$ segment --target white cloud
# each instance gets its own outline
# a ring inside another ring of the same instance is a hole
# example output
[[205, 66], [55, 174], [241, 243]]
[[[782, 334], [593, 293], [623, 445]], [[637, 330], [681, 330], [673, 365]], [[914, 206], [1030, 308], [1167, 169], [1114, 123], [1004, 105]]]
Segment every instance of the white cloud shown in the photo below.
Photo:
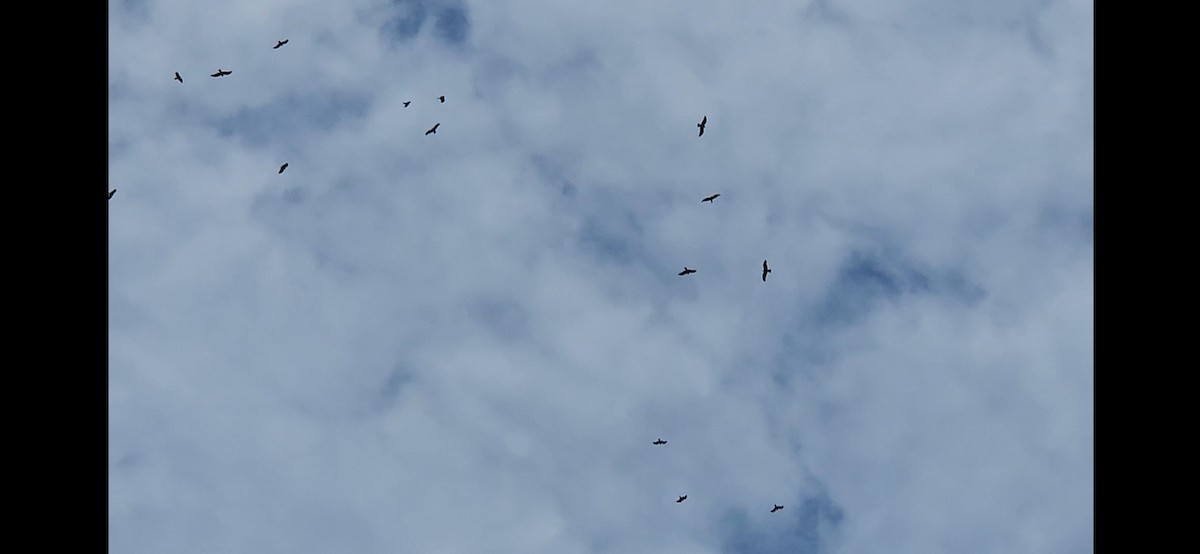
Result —
[[[110, 548], [124, 552], [760, 552], [1071, 552], [1092, 550], [1092, 5], [1085, 2], [813, 2], [805, 4], [461, 2], [111, 4], [109, 61], [110, 199]], [[764, 257], [774, 270], [765, 284], [758, 275]]]

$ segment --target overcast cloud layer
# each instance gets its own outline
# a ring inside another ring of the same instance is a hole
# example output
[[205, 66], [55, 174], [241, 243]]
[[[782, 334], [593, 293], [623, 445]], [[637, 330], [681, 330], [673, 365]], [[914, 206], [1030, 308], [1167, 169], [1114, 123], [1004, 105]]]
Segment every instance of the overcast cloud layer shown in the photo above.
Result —
[[109, 548], [121, 553], [861, 553], [1083, 553], [1093, 551], [1093, 7], [1091, 1], [884, 0], [539, 2], [526, 0], [150, 1], [109, 2], [109, 230]]

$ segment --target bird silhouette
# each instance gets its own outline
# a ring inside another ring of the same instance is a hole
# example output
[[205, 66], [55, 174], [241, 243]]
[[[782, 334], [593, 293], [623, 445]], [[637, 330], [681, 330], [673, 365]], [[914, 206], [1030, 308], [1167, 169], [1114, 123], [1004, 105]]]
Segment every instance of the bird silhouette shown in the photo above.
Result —
[[696, 125], [700, 128], [698, 136], [702, 136], [704, 133], [705, 127], [707, 122], [707, 118], [708, 117], [704, 116], [701, 122]]
[[662, 445], [667, 443], [667, 441], [663, 440], [660, 438], [655, 441], [651, 444], [658, 445]]
[[714, 194], [710, 196], [706, 197], [702, 199], [702, 202], [708, 202], [713, 203], [713, 202], [716, 198], [720, 196], [719, 192], [718, 194]]
[[116, 191], [116, 189], [112, 189], [108, 194], [108, 199], [110, 199], [112, 198]]
[[224, 76], [229, 75], [233, 72], [231, 71], [226, 71], [219, 69], [218, 69], [216, 73], [212, 74], [211, 73], [211, 77], [220, 77]]
[[183, 81], [183, 80], [181, 76], [178, 72], [174, 72], [174, 80], [175, 80], [179, 81], [182, 85]]
[[288, 163], [283, 163], [280, 167], [278, 171], [279, 174], [283, 173], [284, 171], [289, 165]]
[[687, 499], [687, 495], [681, 495], [676, 501], [676, 503], [681, 503]]
[[771, 272], [772, 270], [768, 268], [767, 261], [768, 260], [764, 260], [763, 265], [762, 274], [762, 278], [763, 282], [766, 282], [767, 278], [767, 274]]
[[403, 104], [404, 107], [408, 107], [408, 105], [412, 102], [410, 101], [404, 101]]
[[441, 103], [444, 103], [445, 101], [445, 96], [443, 95], [444, 96], [439, 96], [439, 99]]
[[277, 43], [273, 48], [273, 49], [277, 49], [284, 45], [288, 43], [288, 39], [283, 39], [285, 40], [281, 40], [277, 41]]
[[779, 505], [773, 505], [773, 507], [770, 513], [773, 513], [782, 509], [783, 509], [783, 506]]
[[691, 269], [686, 266], [684, 266], [684, 270], [679, 273], [678, 275], [682, 276], [694, 273], [697, 271], [695, 269]]
[[432, 128], [425, 132], [425, 135], [434, 134], [435, 134], [437, 129], [440, 125], [440, 123], [436, 123]]

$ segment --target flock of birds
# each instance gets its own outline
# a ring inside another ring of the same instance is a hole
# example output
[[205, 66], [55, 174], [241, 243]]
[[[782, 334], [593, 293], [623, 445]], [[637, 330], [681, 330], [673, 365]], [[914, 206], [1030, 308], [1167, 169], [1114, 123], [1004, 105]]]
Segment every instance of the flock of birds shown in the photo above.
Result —
[[[763, 282], [766, 282], [768, 274], [772, 272], [768, 265], [768, 260], [763, 260], [761, 276]], [[705, 115], [697, 125], [699, 129], [698, 137], [702, 137], [707, 125], [707, 116]], [[697, 272], [696, 269], [690, 268], [685, 265], [682, 271], [677, 274], [680, 276], [686, 276]], [[722, 196], [718, 193], [703, 198], [701, 202], [715, 203], [715, 199]], [[772, 513], [782, 510], [784, 506], [773, 503], [773, 508], [769, 511]], [[668, 444], [665, 440], [659, 438], [651, 443], [657, 446]], [[676, 503], [683, 503], [688, 497], [686, 494], [678, 496]]]
[[[774, 513], [783, 509], [785, 507], [777, 504], [773, 504], [773, 507], [770, 511], [770, 513]], [[664, 440], [660, 438], [658, 438], [651, 443], [654, 445], [665, 445], [668, 441]], [[681, 503], [687, 500], [688, 496], [686, 495], [680, 495], [675, 502], [677, 503]]]
[[[698, 137], [702, 137], [707, 125], [707, 116], [705, 115], [697, 125], [699, 129]], [[767, 274], [771, 272], [768, 266], [767, 260], [764, 260], [762, 267], [762, 281], [766, 282], [767, 278]], [[720, 192], [701, 199], [701, 202], [715, 203], [715, 199], [721, 196]], [[685, 276], [696, 272], [696, 270], [684, 266], [684, 270], [677, 274], [680, 276]]]
[[[210, 77], [219, 78], [231, 75], [233, 71], [218, 68], [216, 72], [210, 74]], [[276, 42], [272, 49], [277, 49], [289, 43], [289, 39], [283, 39]], [[441, 122], [434, 124], [431, 128], [426, 131], [424, 135], [436, 134], [437, 130]], [[175, 70], [173, 79], [183, 85], [184, 80], [181, 74]], [[289, 164], [284, 162], [279, 168], [278, 173], [281, 174], [285, 171]], [[115, 188], [108, 192], [108, 200], [112, 199], [116, 191]], [[439, 103], [445, 103], [446, 97], [442, 95], [438, 97]], [[402, 101], [403, 107], [407, 108], [411, 103], [411, 101]]]
[[[707, 123], [707, 115], [696, 125], [699, 129], [698, 137], [703, 137]], [[233, 72], [218, 68], [218, 70], [210, 75], [213, 79], [230, 75]], [[762, 281], [766, 282], [768, 273], [772, 273], [764, 259], [761, 274]], [[684, 265], [684, 269], [677, 275], [682, 276], [690, 275], [698, 271]], [[701, 202], [715, 203], [715, 199], [722, 195], [718, 193], [703, 198]], [[436, 134], [440, 121], [426, 131], [424, 135]], [[272, 48], [277, 49], [287, 44], [289, 39], [278, 40]], [[174, 74], [174, 79], [181, 84], [185, 81], [177, 70]], [[277, 172], [282, 174], [288, 166], [288, 163], [283, 163]], [[113, 189], [109, 192], [108, 197], [110, 201], [117, 190]], [[445, 95], [437, 97], [440, 103], [445, 103]], [[412, 101], [402, 101], [403, 107], [407, 108]]]
[[[772, 271], [768, 265], [767, 260], [763, 260], [761, 277], [763, 282], [766, 282], [768, 273]], [[210, 77], [219, 78], [231, 75], [232, 71], [218, 68]], [[707, 123], [707, 115], [696, 125], [699, 129], [698, 137], [703, 137]], [[698, 271], [685, 265], [683, 271], [679, 272], [678, 276], [687, 276]], [[713, 203], [722, 194], [716, 193], [702, 199], [701, 202]], [[436, 133], [441, 122], [435, 124], [425, 132], [426, 136]], [[277, 42], [271, 49], [277, 49], [289, 43], [288, 39], [277, 40]], [[667, 441], [659, 438], [651, 443], [657, 446], [666, 445]], [[769, 513], [774, 513], [783, 509], [782, 505], [774, 504]], [[282, 174], [288, 167], [289, 163], [285, 162], [278, 168], [278, 173]], [[184, 80], [177, 70], [174, 74], [174, 79], [182, 84]], [[681, 503], [688, 499], [687, 494], [678, 496], [676, 503]], [[438, 97], [439, 103], [445, 103], [447, 97], [443, 95]], [[108, 194], [108, 199], [112, 199], [116, 191], [115, 187]], [[402, 101], [403, 107], [407, 108], [412, 101]]]

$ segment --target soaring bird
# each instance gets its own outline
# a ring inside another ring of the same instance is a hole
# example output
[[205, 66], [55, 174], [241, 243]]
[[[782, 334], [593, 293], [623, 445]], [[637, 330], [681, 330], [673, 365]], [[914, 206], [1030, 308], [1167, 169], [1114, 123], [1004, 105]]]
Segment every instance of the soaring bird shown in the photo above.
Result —
[[116, 189], [112, 189], [108, 194], [108, 199], [110, 199], [112, 198], [116, 191]]
[[425, 132], [425, 135], [434, 134], [435, 134], [437, 129], [440, 125], [440, 123], [436, 123], [432, 128]]
[[403, 104], [404, 107], [408, 107], [408, 105], [412, 102], [410, 101], [404, 101]]
[[681, 495], [676, 501], [676, 503], [681, 503], [685, 500], [687, 499], [687, 495]]
[[765, 282], [767, 279], [767, 274], [771, 272], [772, 270], [768, 268], [767, 261], [768, 260], [764, 260], [763, 265], [762, 276], [762, 280]]
[[439, 99], [441, 103], [444, 103], [445, 101], [445, 96], [443, 95], [444, 96], [439, 96]]
[[685, 266], [683, 271], [682, 271], [677, 275], [684, 276], [693, 273], [697, 272], [696, 271], [695, 269], [691, 269], [686, 266]]
[[218, 69], [216, 73], [212, 74], [211, 73], [211, 77], [220, 77], [228, 75], [232, 73], [231, 71], [226, 71], [219, 69]]
[[714, 194], [710, 196], [706, 197], [702, 199], [702, 202], [708, 202], [713, 203], [713, 202], [716, 198], [720, 196], [719, 192], [718, 194]]
[[283, 173], [286, 168], [287, 168], [289, 164], [287, 163], [283, 163], [280, 167], [278, 171], [279, 174]]
[[667, 441], [663, 440], [660, 438], [655, 441], [651, 444], [658, 445], [662, 445], [667, 443]]
[[783, 506], [779, 505], [773, 505], [773, 507], [770, 513], [773, 513], [782, 509], [783, 509]]
[[273, 49], [277, 49], [284, 45], [288, 43], [288, 39], [283, 39], [285, 40], [281, 40], [277, 41], [277, 43], [273, 48]]
[[707, 116], [704, 116], [701, 122], [697, 124], [697, 128], [698, 126], [700, 130], [698, 136], [702, 136], [704, 132], [707, 120]]
[[183, 82], [183, 80], [182, 78], [178, 72], [175, 72], [174, 75], [174, 80], [175, 80], [179, 81], [182, 85]]

